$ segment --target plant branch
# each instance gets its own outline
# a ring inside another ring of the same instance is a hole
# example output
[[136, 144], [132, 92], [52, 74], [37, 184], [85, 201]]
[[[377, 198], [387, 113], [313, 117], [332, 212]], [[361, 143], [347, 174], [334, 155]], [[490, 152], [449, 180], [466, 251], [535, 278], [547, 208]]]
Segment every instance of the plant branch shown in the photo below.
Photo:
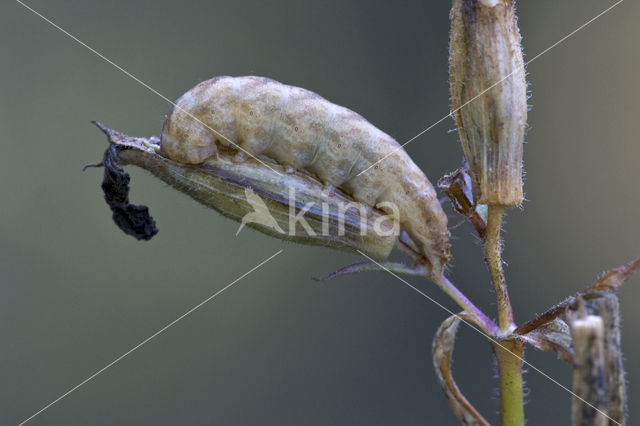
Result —
[[514, 331], [515, 334], [524, 335], [553, 320], [557, 317], [564, 314], [567, 308], [575, 307], [577, 297], [587, 300], [600, 297], [602, 292], [614, 291], [634, 274], [640, 267], [640, 256], [627, 264], [611, 270], [600, 276], [590, 287], [574, 296], [570, 296], [557, 304], [553, 306], [543, 313], [517, 327]]
[[576, 300], [575, 296], [570, 296], [541, 314], [517, 327], [514, 331], [514, 334], [523, 335], [528, 333], [552, 321], [556, 318], [564, 314], [568, 307], [576, 304]]
[[478, 308], [452, 283], [443, 274], [439, 280], [432, 280], [437, 285], [465, 311], [475, 320], [474, 322], [481, 327], [483, 331], [490, 335], [495, 335], [498, 331], [498, 326]]
[[399, 263], [391, 262], [378, 262], [364, 253], [358, 250], [359, 253], [369, 260], [368, 262], [361, 262], [346, 266], [324, 277], [314, 278], [317, 281], [327, 281], [340, 276], [355, 273], [371, 271], [379, 271], [384, 270], [419, 292], [419, 290], [403, 279], [396, 274], [416, 275], [428, 278], [432, 281], [459, 305], [480, 328], [485, 333], [492, 336], [496, 336], [498, 332], [498, 326], [477, 307], [452, 283], [443, 275], [438, 279], [434, 279], [429, 269], [423, 264], [417, 264], [412, 267]]

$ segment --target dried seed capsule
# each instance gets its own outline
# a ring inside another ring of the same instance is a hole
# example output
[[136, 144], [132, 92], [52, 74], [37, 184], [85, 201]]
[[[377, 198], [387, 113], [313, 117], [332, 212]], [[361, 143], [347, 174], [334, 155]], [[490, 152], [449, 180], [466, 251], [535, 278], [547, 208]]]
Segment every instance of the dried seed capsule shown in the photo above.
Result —
[[600, 296], [584, 301], [587, 312], [602, 319], [604, 335], [604, 373], [606, 379], [607, 401], [607, 414], [610, 418], [609, 425], [618, 424], [624, 424], [626, 411], [626, 389], [622, 350], [621, 345], [620, 312], [618, 296], [611, 292], [602, 292]]
[[[581, 313], [568, 313], [568, 317], [574, 346], [574, 366], [573, 391], [575, 395], [572, 401], [572, 424], [577, 426], [584, 425], [606, 426], [609, 422], [605, 413], [607, 408], [604, 350], [604, 328], [602, 318], [598, 316]], [[584, 401], [590, 403], [585, 405]]]
[[451, 12], [450, 56], [449, 67], [451, 100], [453, 113], [464, 153], [474, 176], [474, 196], [478, 204], [503, 205], [517, 205], [523, 201], [522, 180], [522, 149], [527, 113], [527, 102], [524, 66], [513, 0], [454, 0]]
[[[131, 137], [96, 124], [107, 134], [111, 143], [117, 147], [117, 157], [121, 165], [131, 164], [143, 168], [170, 185], [223, 215], [269, 235], [291, 241], [352, 251], [359, 250], [378, 260], [385, 259], [393, 248], [399, 233], [398, 213], [389, 214], [363, 203], [356, 203], [352, 198], [338, 190], [330, 192], [325, 190], [324, 185], [302, 172], [285, 173], [283, 167], [275, 164], [269, 166], [250, 158], [236, 163], [228, 153], [221, 153], [197, 165], [183, 164], [169, 159], [160, 154], [157, 140]], [[281, 172], [275, 174], [271, 168]]]

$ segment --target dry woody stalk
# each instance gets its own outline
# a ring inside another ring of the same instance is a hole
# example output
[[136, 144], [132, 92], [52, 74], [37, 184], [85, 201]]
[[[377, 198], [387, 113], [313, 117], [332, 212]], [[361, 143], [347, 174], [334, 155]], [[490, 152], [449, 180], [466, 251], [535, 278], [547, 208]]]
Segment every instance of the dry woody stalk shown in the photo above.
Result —
[[502, 205], [519, 205], [523, 201], [522, 178], [522, 159], [523, 141], [527, 115], [527, 101], [524, 65], [520, 44], [521, 40], [516, 21], [514, 2], [509, 0], [454, 0], [451, 12], [450, 56], [449, 65], [451, 104], [463, 150], [474, 178], [474, 196], [477, 204]]

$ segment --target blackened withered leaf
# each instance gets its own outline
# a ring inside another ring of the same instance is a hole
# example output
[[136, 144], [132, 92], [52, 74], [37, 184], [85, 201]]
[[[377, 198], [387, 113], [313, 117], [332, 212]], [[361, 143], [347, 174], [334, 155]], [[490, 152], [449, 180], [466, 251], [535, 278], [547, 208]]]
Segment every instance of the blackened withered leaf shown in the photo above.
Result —
[[155, 221], [149, 214], [148, 207], [140, 205], [134, 205], [130, 203], [128, 198], [130, 177], [120, 166], [118, 162], [118, 156], [119, 150], [124, 149], [111, 144], [105, 152], [103, 157], [104, 169], [104, 178], [101, 186], [104, 193], [105, 200], [110, 207], [113, 213], [112, 217], [117, 226], [128, 235], [130, 235], [139, 240], [148, 240], [158, 233]]

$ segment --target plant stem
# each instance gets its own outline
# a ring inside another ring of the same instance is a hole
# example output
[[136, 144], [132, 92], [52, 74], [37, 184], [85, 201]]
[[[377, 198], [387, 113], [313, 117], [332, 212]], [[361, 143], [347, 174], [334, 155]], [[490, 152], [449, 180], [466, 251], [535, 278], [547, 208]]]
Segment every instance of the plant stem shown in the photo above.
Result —
[[[494, 353], [496, 358], [498, 371], [500, 396], [500, 425], [505, 426], [519, 426], [524, 425], [524, 414], [522, 388], [522, 356], [525, 344], [517, 340], [503, 338], [492, 343]], [[501, 224], [504, 212], [504, 206], [496, 205], [488, 205], [487, 233], [485, 244], [485, 256], [493, 285], [498, 308], [498, 322], [500, 334], [504, 336], [510, 334], [515, 327], [512, 309], [509, 299], [502, 265], [500, 241]]]
[[488, 205], [487, 233], [484, 247], [486, 260], [495, 292], [498, 310], [498, 324], [501, 333], [505, 334], [511, 331], [515, 326], [512, 310], [508, 294], [502, 265], [500, 241], [500, 235], [504, 206], [496, 205]]
[[522, 357], [525, 344], [517, 340], [502, 340], [497, 343], [492, 344], [497, 363], [499, 380], [500, 398], [500, 424], [503, 426], [519, 426], [524, 425], [523, 392], [522, 373]]
[[[497, 325], [478, 308], [446, 277], [442, 275], [437, 279], [433, 278], [428, 270], [422, 269], [422, 276], [423, 275], [430, 279], [448, 295], [473, 318], [474, 322], [486, 333], [493, 336], [497, 333], [498, 329]], [[400, 239], [396, 247], [414, 260], [418, 264], [420, 265], [421, 255], [412, 249], [410, 246]], [[408, 273], [413, 274], [421, 270], [419, 265]], [[400, 270], [394, 272], [407, 273], [407, 272]]]
[[498, 326], [478, 308], [452, 283], [443, 275], [439, 280], [434, 280], [434, 282], [466, 312], [475, 319], [476, 324], [480, 326], [484, 332], [490, 335], [495, 335], [498, 330]]

